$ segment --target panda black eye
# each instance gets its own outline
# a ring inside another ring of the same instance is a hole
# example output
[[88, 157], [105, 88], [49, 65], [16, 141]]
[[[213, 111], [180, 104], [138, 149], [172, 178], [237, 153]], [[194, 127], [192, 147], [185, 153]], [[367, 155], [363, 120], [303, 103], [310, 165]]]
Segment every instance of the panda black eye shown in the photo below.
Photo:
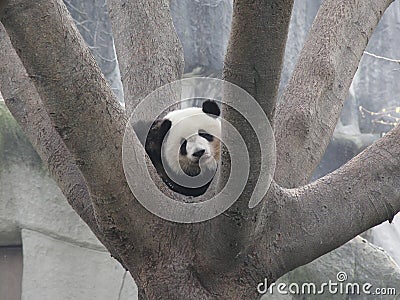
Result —
[[206, 139], [207, 141], [212, 142], [214, 138], [214, 136], [204, 131], [200, 130], [199, 132], [199, 136], [200, 136]]
[[180, 154], [183, 155], [187, 155], [187, 151], [186, 149], [187, 145], [187, 141], [188, 140], [184, 139], [181, 144], [180, 149]]

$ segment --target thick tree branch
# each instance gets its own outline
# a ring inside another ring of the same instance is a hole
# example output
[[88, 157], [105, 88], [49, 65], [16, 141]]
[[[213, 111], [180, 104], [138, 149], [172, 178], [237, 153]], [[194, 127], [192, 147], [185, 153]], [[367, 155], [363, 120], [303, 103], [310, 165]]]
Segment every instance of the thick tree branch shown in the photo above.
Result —
[[[253, 96], [271, 121], [274, 112], [283, 58], [293, 1], [268, 1], [260, 0], [247, 2], [249, 1], [234, 1], [234, 7], [231, 33], [224, 65], [224, 79], [241, 87]], [[239, 265], [237, 258], [247, 251], [249, 243], [253, 238], [253, 234], [257, 225], [254, 221], [259, 208], [249, 209], [248, 204], [260, 171], [261, 153], [259, 144], [253, 130], [247, 121], [237, 113], [230, 109], [225, 109], [223, 115], [224, 119], [228, 120], [238, 130], [245, 141], [250, 156], [250, 172], [247, 185], [239, 199], [222, 215], [210, 221], [208, 225], [203, 227], [201, 232], [202, 236], [197, 247], [199, 260], [199, 264], [214, 265], [214, 269], [223, 269], [225, 273], [230, 268], [236, 269]], [[219, 187], [223, 187], [231, 174], [231, 165], [226, 151], [222, 151], [222, 160]], [[224, 100], [228, 102], [238, 97], [226, 94]]]
[[[241, 87], [253, 96], [271, 121], [274, 112], [283, 58], [293, 1], [266, 1], [262, 0], [250, 1], [240, 1], [234, 1], [234, 9], [230, 39], [224, 66], [224, 79]], [[237, 201], [223, 214], [212, 220], [200, 230], [201, 237], [196, 248], [198, 252], [199, 265], [212, 265], [221, 272], [237, 272], [241, 265], [241, 260], [247, 252], [257, 226], [256, 217], [261, 206], [249, 210], [249, 200], [256, 184], [260, 172], [261, 154], [261, 149], [253, 130], [247, 121], [238, 113], [224, 107], [223, 117], [231, 123], [238, 130], [245, 141], [250, 158], [250, 172], [245, 189]], [[222, 160], [219, 187], [223, 187], [231, 174], [231, 165], [226, 151], [222, 151]], [[238, 98], [237, 95], [224, 94], [225, 101], [228, 102]]]
[[159, 87], [181, 78], [184, 66], [182, 46], [178, 38], [170, 15], [169, 6], [169, 1], [165, 0], [146, 0], [132, 1], [108, 0], [108, 2], [113, 30], [124, 89], [125, 99], [125, 106], [129, 117], [132, 112], [134, 107], [147, 95]]
[[275, 121], [276, 126], [277, 158], [276, 179], [278, 183], [288, 187], [294, 187], [307, 183], [312, 173], [319, 162], [330, 140], [345, 98], [361, 57], [373, 30], [379, 21], [383, 13], [393, 0], [346, 1], [326, 0], [322, 5], [314, 22], [296, 67], [285, 91], [278, 105]]
[[92, 190], [97, 189], [101, 190], [105, 187], [104, 183], [111, 179], [107, 175], [122, 163], [118, 160], [125, 123], [123, 117], [123, 113], [93, 58], [73, 23], [71, 18], [62, 1], [27, 1], [17, 0], [9, 1], [4, 11], [2, 21], [20, 58], [36, 87], [56, 129], [78, 163], [85, 178], [90, 184]]
[[84, 178], [75, 164], [71, 155], [53, 126], [50, 119], [45, 110], [35, 87], [28, 76], [20, 60], [12, 46], [3, 26], [0, 23], [0, 89], [5, 99], [6, 104], [12, 114], [44, 162], [48, 167], [52, 175], [55, 179], [72, 207], [89, 226], [94, 232], [98, 232], [97, 224], [94, 217], [92, 204]]
[[293, 4], [293, 0], [288, 0], [282, 1], [276, 0], [272, 1], [262, 0], [244, 1], [240, 0], [234, 2], [232, 26], [228, 48], [224, 64], [224, 79], [241, 87], [251, 94], [261, 105], [271, 122], [274, 114], [283, 61], [284, 52]]
[[[5, 98], [5, 102], [11, 113], [21, 127], [55, 180], [72, 207], [86, 223], [101, 242], [106, 245], [105, 240], [99, 228], [95, 218], [92, 202], [88, 188], [84, 179], [72, 156], [54, 127], [42, 103], [34, 85], [28, 76], [18, 56], [12, 46], [8, 36], [2, 24], [0, 22], [0, 90]], [[119, 259], [119, 255], [109, 246], [109, 251], [114, 258]]]

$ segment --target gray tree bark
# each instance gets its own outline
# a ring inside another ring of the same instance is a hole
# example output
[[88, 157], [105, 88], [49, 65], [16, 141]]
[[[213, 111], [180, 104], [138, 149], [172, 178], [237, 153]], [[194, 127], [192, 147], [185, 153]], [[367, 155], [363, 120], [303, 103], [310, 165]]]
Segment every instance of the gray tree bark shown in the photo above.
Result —
[[[112, 0], [109, 4], [126, 97], [127, 110], [123, 111], [88, 50], [61, 0], [1, 0], [0, 5], [0, 19], [6, 31], [0, 27], [0, 89], [10, 110], [48, 166], [70, 203], [109, 250], [133, 276], [138, 286], [140, 299], [253, 299], [257, 297], [256, 286], [267, 277], [269, 284], [285, 273], [338, 247], [361, 232], [394, 216], [400, 209], [400, 128], [396, 127], [390, 133], [338, 170], [313, 183], [305, 185], [329, 142], [343, 102], [363, 51], [372, 32], [384, 11], [392, 1], [346, 1], [326, 0], [320, 9], [293, 75], [278, 104], [276, 100], [283, 54], [293, 1], [235, 1], [232, 32], [224, 72], [225, 79], [234, 82], [251, 93], [271, 119], [276, 108], [274, 120], [278, 155], [275, 180], [261, 204], [251, 211], [246, 205], [255, 176], [251, 178], [241, 198], [225, 213], [209, 221], [197, 224], [180, 224], [164, 221], [145, 210], [134, 197], [128, 187], [122, 168], [121, 144], [128, 115], [145, 95], [163, 84], [181, 77], [183, 64], [181, 48], [172, 24], [167, 1], [139, 1], [131, 2]], [[227, 119], [240, 124], [234, 114], [228, 114]], [[162, 190], [168, 190], [159, 179], [158, 184]], [[168, 192], [179, 201], [183, 198]]]

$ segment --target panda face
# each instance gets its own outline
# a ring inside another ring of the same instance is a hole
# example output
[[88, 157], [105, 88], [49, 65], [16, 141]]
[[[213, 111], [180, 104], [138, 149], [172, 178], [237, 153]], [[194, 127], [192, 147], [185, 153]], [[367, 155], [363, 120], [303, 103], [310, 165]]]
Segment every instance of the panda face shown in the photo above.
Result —
[[[179, 166], [184, 173], [190, 176], [195, 176], [199, 174], [201, 170], [200, 167], [204, 167], [210, 170], [215, 170], [217, 165], [216, 164], [219, 158], [219, 139], [210, 133], [201, 129], [197, 132], [187, 138], [182, 139], [179, 151]], [[178, 172], [177, 168], [173, 171]]]
[[188, 108], [171, 112], [163, 119], [171, 121], [171, 127], [167, 135], [165, 136], [162, 149], [163, 163], [166, 163], [171, 170], [177, 174], [185, 174], [191, 176], [196, 176], [200, 174], [201, 169], [205, 168], [209, 171], [215, 171], [219, 160], [220, 148], [220, 143], [219, 139], [221, 130], [221, 123], [219, 117], [219, 109], [216, 103], [211, 101], [205, 101], [202, 108]]

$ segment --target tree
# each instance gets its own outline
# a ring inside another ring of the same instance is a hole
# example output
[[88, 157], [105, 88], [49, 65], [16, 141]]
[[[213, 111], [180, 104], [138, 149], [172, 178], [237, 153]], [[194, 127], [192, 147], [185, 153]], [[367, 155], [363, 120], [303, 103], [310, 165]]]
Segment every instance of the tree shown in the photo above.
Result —
[[[0, 0], [1, 23], [5, 27], [0, 29], [0, 88], [8, 107], [48, 167], [70, 204], [110, 252], [131, 274], [137, 283], [140, 299], [251, 299], [257, 296], [256, 286], [266, 278], [270, 283], [289, 271], [338, 247], [367, 229], [393, 217], [400, 209], [400, 130], [398, 126], [341, 168], [315, 182], [307, 184], [331, 137], [349, 87], [369, 38], [383, 13], [392, 1], [342, 1], [326, 0], [320, 8], [293, 74], [281, 98], [277, 102], [277, 93], [286, 39], [293, 1], [235, 0], [231, 35], [224, 67], [224, 78], [248, 91], [260, 104], [274, 125], [277, 150], [277, 162], [275, 178], [262, 202], [252, 210], [247, 207], [248, 195], [257, 172], [254, 168], [242, 197], [223, 214], [211, 220], [196, 224], [182, 224], [165, 221], [145, 210], [134, 197], [127, 184], [123, 170], [121, 148], [127, 117], [140, 100], [156, 88], [181, 77], [183, 65], [182, 50], [169, 14], [168, 1], [122, 1], [112, 0], [108, 1], [124, 87], [126, 111], [121, 108], [80, 36], [61, 0]], [[160, 189], [166, 189], [159, 181]]]

